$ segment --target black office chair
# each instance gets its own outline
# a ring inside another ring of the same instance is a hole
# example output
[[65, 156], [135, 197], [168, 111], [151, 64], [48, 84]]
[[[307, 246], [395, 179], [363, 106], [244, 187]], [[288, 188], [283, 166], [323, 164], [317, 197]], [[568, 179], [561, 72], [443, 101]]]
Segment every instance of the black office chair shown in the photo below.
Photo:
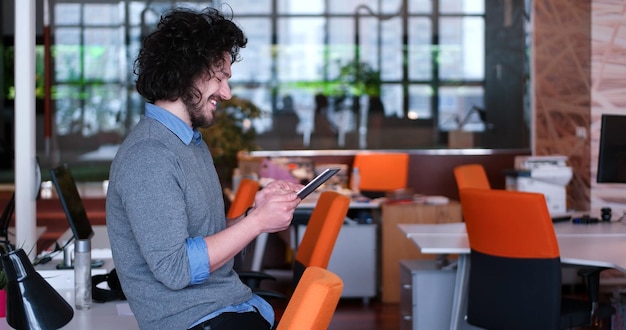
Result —
[[[472, 188], [491, 189], [491, 187], [484, 168], [482, 164], [465, 164], [454, 167], [454, 174], [457, 184], [459, 190], [466, 188]], [[598, 267], [577, 267], [578, 269], [577, 274], [583, 278], [585, 283], [593, 284], [588, 288], [592, 297], [599, 297], [599, 273], [606, 268]], [[599, 321], [597, 317], [597, 312], [593, 312], [594, 318], [591, 323], [598, 325]], [[597, 309], [599, 306], [597, 300], [592, 303], [594, 304], [592, 308]], [[565, 265], [564, 267], [568, 268], [575, 267], [571, 265]]]
[[468, 294], [467, 323], [487, 329], [525, 330], [530, 329], [565, 329], [582, 326], [596, 326], [599, 320], [609, 318], [615, 311], [610, 305], [598, 304], [593, 307], [598, 301], [599, 276], [600, 268], [589, 268], [588, 276], [590, 290], [588, 299], [563, 298], [561, 284], [561, 264], [559, 248], [554, 229], [543, 194], [501, 190], [467, 188], [460, 191], [461, 202], [470, 246], [470, 272]]

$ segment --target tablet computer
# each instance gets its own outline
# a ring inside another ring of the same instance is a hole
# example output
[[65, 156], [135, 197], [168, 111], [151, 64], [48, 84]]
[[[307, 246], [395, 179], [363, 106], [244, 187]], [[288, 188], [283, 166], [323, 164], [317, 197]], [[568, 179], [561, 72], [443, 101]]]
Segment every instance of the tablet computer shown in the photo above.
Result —
[[304, 187], [297, 193], [299, 198], [302, 200], [315, 190], [322, 184], [328, 180], [331, 177], [337, 173], [341, 169], [335, 168], [330, 169], [326, 169], [312, 180]]

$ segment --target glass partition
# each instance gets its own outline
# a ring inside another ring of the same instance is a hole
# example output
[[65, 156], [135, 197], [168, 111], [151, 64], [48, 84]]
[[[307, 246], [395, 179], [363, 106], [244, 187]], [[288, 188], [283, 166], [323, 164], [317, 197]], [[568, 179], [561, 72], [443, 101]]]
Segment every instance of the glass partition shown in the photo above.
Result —
[[[523, 100], [510, 100], [512, 107], [492, 108], [490, 99], [506, 97], [491, 92], [488, 73], [493, 67], [524, 71], [527, 66], [523, 63], [501, 66], [490, 62], [499, 55], [499, 49], [486, 47], [485, 35], [496, 30], [503, 16], [500, 1], [480, 0], [348, 0], [342, 1], [318, 0], [305, 2], [294, 0], [162, 1], [108, 0], [51, 0], [51, 13], [53, 84], [52, 92], [57, 162], [105, 161], [111, 154], [101, 155], [102, 149], [119, 144], [138, 120], [143, 110], [143, 102], [134, 90], [132, 65], [143, 36], [155, 26], [161, 13], [173, 5], [200, 7], [212, 5], [230, 12], [249, 38], [248, 46], [241, 53], [243, 61], [234, 65], [231, 86], [235, 97], [249, 101], [261, 110], [261, 115], [245, 122], [257, 132], [255, 142], [261, 150], [337, 149], [397, 149], [448, 148], [448, 132], [465, 131], [489, 137], [490, 129], [502, 115], [492, 116], [494, 112], [524, 112]], [[519, 141], [517, 136], [507, 137], [513, 147], [528, 147], [528, 141]], [[525, 89], [525, 80], [509, 84], [514, 88]], [[489, 138], [474, 146], [490, 148]], [[511, 12], [524, 15], [523, 4], [513, 4], [522, 8]], [[500, 29], [496, 33], [511, 33]]]

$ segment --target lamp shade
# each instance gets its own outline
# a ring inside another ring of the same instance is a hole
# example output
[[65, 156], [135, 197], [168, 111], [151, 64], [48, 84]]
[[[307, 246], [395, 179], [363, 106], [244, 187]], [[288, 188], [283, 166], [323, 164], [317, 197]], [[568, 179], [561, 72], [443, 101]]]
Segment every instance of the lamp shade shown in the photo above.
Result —
[[7, 323], [12, 327], [18, 329], [57, 329], [68, 323], [73, 317], [73, 309], [66, 301], [35, 269], [23, 249], [18, 249], [1, 255], [1, 263], [7, 278], [6, 294], [7, 298]]

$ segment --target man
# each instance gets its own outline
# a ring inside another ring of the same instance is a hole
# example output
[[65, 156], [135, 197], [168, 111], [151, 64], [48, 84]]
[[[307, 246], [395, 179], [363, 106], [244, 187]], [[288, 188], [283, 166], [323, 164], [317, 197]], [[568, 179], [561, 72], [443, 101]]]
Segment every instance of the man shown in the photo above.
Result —
[[122, 144], [111, 166], [107, 199], [107, 226], [115, 265], [124, 292], [141, 329], [269, 329], [275, 320], [271, 306], [242, 283], [233, 269], [233, 257], [260, 233], [281, 231], [288, 228], [295, 208], [300, 201], [295, 193], [302, 185], [279, 181], [269, 184], [256, 195], [254, 208], [238, 219], [226, 219], [222, 191], [210, 153], [197, 128], [211, 126], [218, 102], [231, 98], [228, 80], [231, 76], [231, 64], [238, 60], [238, 52], [247, 42], [242, 31], [231, 21], [214, 9], [195, 11], [187, 9], [172, 9], [162, 17], [155, 31], [146, 37], [135, 62], [136, 88], [147, 101], [145, 114]]

